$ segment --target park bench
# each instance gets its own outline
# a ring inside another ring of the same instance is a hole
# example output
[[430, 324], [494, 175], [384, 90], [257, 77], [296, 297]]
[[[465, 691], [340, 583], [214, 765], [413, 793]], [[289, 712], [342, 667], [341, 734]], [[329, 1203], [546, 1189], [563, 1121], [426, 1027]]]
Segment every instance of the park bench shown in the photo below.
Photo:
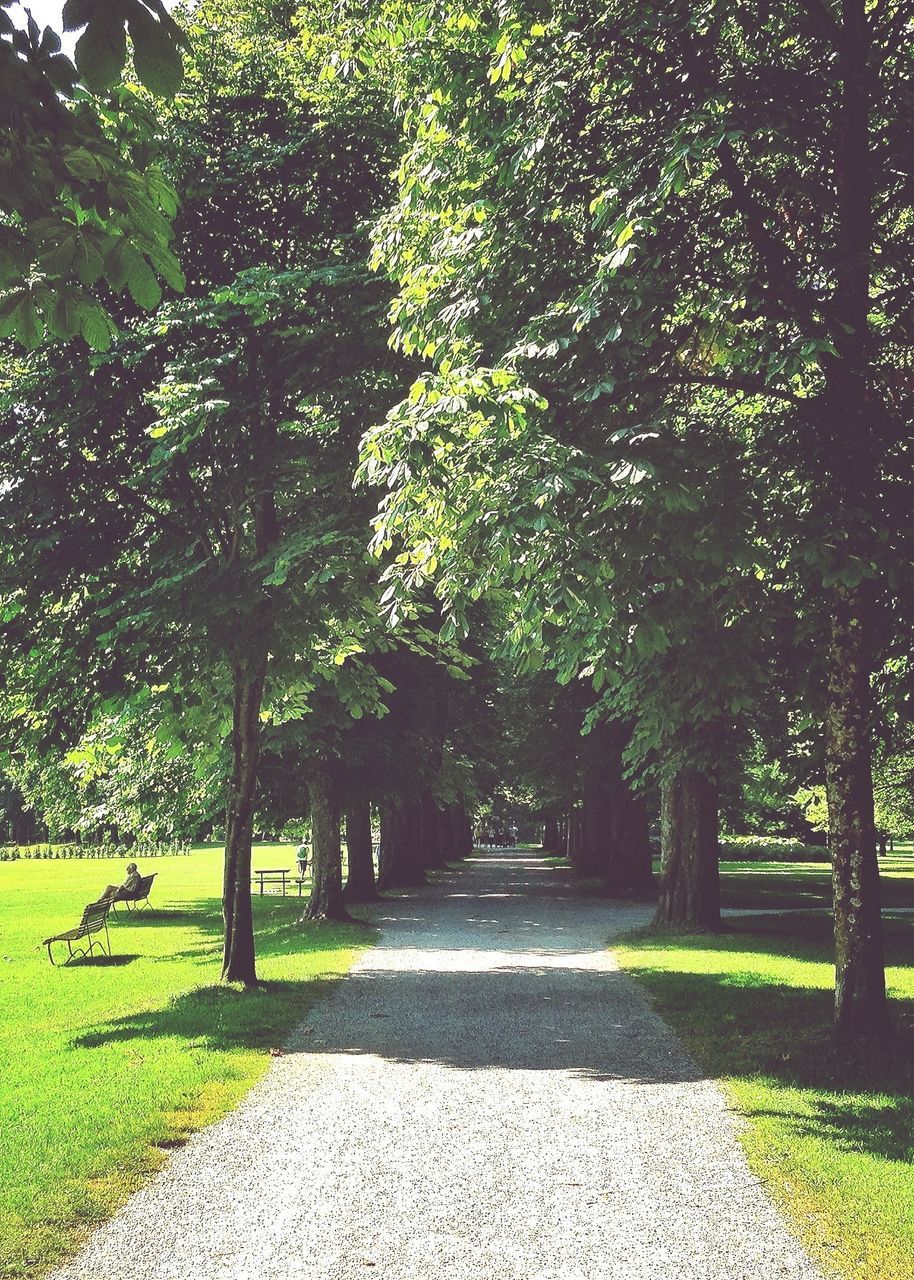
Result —
[[[104, 899], [87, 905], [84, 909], [80, 925], [45, 940], [50, 962], [54, 965], [52, 950], [52, 944], [56, 942], [67, 942], [68, 958], [66, 964], [82, 956], [91, 956], [96, 947], [103, 954], [110, 956], [111, 952], [107, 921], [111, 904], [110, 900]], [[107, 945], [107, 952], [100, 935], [103, 928]], [[74, 948], [73, 944], [84, 940], [87, 945]]]
[[152, 910], [149, 898], [153, 882], [157, 873], [140, 877], [140, 883], [135, 893], [127, 897], [112, 899], [112, 905], [116, 917], [118, 903], [125, 905], [128, 912], [139, 910], [144, 906], [150, 910]]

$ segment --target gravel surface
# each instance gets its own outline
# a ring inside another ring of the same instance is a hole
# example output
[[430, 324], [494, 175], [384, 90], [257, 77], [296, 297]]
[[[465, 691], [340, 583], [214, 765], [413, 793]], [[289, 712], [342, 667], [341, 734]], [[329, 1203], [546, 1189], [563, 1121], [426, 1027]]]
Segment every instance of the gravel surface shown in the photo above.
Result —
[[287, 1051], [233, 1113], [191, 1139], [56, 1278], [64, 1280], [345, 1280], [369, 1275], [397, 1280], [814, 1280], [818, 1275], [745, 1165], [724, 1096], [698, 1070], [605, 949], [606, 939], [647, 921], [649, 907], [585, 899], [567, 892], [548, 865], [512, 850], [479, 856], [429, 889], [386, 902], [372, 913], [383, 928], [381, 942], [310, 1014]]

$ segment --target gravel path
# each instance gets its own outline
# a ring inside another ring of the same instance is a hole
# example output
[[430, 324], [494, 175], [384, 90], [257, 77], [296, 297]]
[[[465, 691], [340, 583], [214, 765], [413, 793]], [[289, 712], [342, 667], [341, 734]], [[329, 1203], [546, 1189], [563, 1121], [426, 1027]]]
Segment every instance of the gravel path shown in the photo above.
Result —
[[746, 1167], [734, 1136], [734, 1120], [720, 1091], [700, 1074], [627, 976], [618, 972], [605, 948], [606, 937], [646, 922], [649, 908], [564, 895], [554, 872], [535, 858], [514, 851], [478, 857], [431, 888], [384, 904], [377, 911], [382, 940], [310, 1015], [286, 1054], [232, 1114], [196, 1136], [103, 1228], [56, 1280], [348, 1280], [369, 1275], [390, 1280], [814, 1280], [819, 1277]]

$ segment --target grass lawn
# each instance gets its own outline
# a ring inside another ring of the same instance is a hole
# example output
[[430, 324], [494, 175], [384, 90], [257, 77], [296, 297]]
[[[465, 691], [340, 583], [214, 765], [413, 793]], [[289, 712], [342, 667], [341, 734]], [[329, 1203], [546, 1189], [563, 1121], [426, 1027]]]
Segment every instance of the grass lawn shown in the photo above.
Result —
[[[721, 861], [721, 899], [724, 907], [756, 909], [831, 906], [831, 870], [827, 863], [801, 863], [782, 861]], [[888, 912], [893, 908], [914, 908], [914, 856], [902, 854], [879, 859], [882, 904]]]
[[[740, 1136], [751, 1167], [773, 1190], [813, 1255], [851, 1280], [914, 1280], [914, 918], [900, 917], [886, 922], [888, 977], [896, 1023], [902, 1028], [901, 1048], [884, 1063], [841, 1067], [835, 1060], [828, 1035], [834, 974], [830, 916], [814, 915], [755, 916], [733, 920], [723, 935], [667, 938], [642, 933], [615, 948], [620, 960], [646, 987], [658, 1012], [676, 1027], [702, 1068], [722, 1081], [730, 1099], [747, 1120]], [[770, 890], [774, 898], [820, 892], [819, 878], [803, 867], [783, 863], [766, 873], [755, 863], [750, 874], [740, 869], [725, 878], [734, 897], [761, 900]], [[898, 894], [913, 896], [914, 881], [899, 874]]]
[[[267, 1069], [270, 1049], [280, 1044], [318, 992], [320, 980], [344, 973], [374, 934], [364, 926], [306, 926], [296, 923], [303, 904], [299, 897], [254, 896], [261, 990], [246, 992], [217, 985], [221, 947], [221, 850], [206, 848], [184, 857], [163, 857], [141, 864], [141, 872], [158, 872], [152, 895], [154, 913], [121, 918], [110, 926], [113, 957], [52, 969], [40, 940], [77, 924], [83, 904], [97, 897], [107, 882], [121, 882], [125, 860], [20, 861], [0, 864], [0, 1104], [0, 1277], [33, 1276], [73, 1250], [89, 1227], [110, 1214], [175, 1145], [231, 1107]], [[254, 866], [294, 866], [294, 848], [262, 845], [254, 851]]]

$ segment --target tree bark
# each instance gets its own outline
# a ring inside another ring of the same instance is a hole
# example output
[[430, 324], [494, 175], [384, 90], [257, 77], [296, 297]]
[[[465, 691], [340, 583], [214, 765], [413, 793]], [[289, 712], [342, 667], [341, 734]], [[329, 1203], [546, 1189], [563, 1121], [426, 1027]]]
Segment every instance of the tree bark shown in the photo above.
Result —
[[430, 792], [424, 792], [420, 802], [420, 843], [422, 862], [426, 870], [447, 869], [446, 853], [443, 846], [441, 813], [436, 802]]
[[[842, 30], [838, 56], [842, 83], [835, 166], [838, 212], [835, 309], [841, 329], [836, 341], [838, 357], [829, 367], [826, 418], [821, 428], [830, 461], [829, 509], [838, 522], [834, 544], [845, 547], [847, 562], [866, 565], [880, 555], [870, 532], [879, 515], [880, 426], [886, 415], [871, 377], [870, 290], [873, 245], [870, 65], [870, 35], [866, 0], [842, 0]], [[873, 613], [876, 603], [875, 584], [869, 578], [854, 586], [838, 584], [831, 591], [831, 628], [826, 716], [826, 782], [833, 875], [836, 970], [834, 1028], [840, 1040], [882, 1041], [891, 1035], [885, 982], [873, 798], [870, 734], [872, 725]]]
[[449, 862], [462, 860], [466, 856], [463, 836], [464, 824], [464, 812], [461, 804], [448, 804], [442, 810], [442, 825], [445, 860]]
[[[268, 637], [272, 627], [269, 597], [256, 612], [261, 634], [246, 657], [233, 662], [233, 684], [232, 775], [227, 806], [223, 890], [224, 935], [222, 977], [226, 981], [237, 981], [249, 986], [256, 984], [255, 951], [251, 894], [252, 831], [261, 737], [260, 719], [269, 655]], [[251, 499], [256, 557], [263, 558], [276, 543], [280, 533], [273, 487], [268, 483]], [[276, 446], [276, 419], [268, 417], [259, 424], [260, 443], [269, 451]], [[248, 352], [249, 381], [256, 392], [258, 377], [257, 354], [252, 345]], [[238, 560], [240, 542], [237, 538], [229, 555], [229, 562]]]
[[598, 760], [590, 764], [585, 773], [583, 784], [583, 796], [580, 820], [580, 833], [573, 860], [576, 873], [581, 876], [593, 876], [605, 874], [610, 860], [610, 823], [609, 790], [604, 761]]
[[351, 803], [347, 806], [345, 818], [346, 840], [348, 856], [348, 874], [343, 896], [346, 901], [363, 902], [378, 900], [372, 852], [371, 813], [370, 804], [367, 800]]
[[545, 853], [555, 855], [559, 852], [560, 844], [559, 822], [555, 814], [549, 814], [544, 817], [542, 846]]
[[832, 860], [836, 973], [835, 1000], [835, 1032], [840, 1039], [885, 1039], [892, 1033], [886, 995], [870, 745], [871, 709], [869, 619], [872, 583], [836, 590], [829, 660], [828, 700], [826, 714], [826, 784], [829, 818], [829, 843]]
[[303, 918], [307, 920], [326, 920], [345, 921], [351, 919], [344, 905], [342, 887], [342, 855], [340, 837], [340, 815], [335, 783], [330, 769], [324, 763], [314, 766], [309, 784], [312, 834], [312, 890]]
[[466, 808], [462, 802], [458, 807], [456, 813], [458, 847], [460, 851], [460, 858], [466, 858], [472, 857], [474, 850], [474, 838], [473, 821]]
[[607, 765], [610, 789], [610, 856], [606, 874], [607, 890], [616, 895], [647, 892], [655, 887], [649, 831], [647, 804], [642, 796], [634, 792], [624, 774], [623, 753], [630, 734], [630, 727], [617, 722], [608, 736], [607, 745]]
[[663, 784], [661, 796], [661, 832], [662, 864], [660, 898], [653, 922], [654, 927], [700, 931], [714, 931], [720, 928], [719, 862], [718, 857], [718, 805], [716, 787], [708, 778], [690, 770], [682, 770], [675, 778]]
[[573, 805], [569, 812], [568, 819], [567, 854], [570, 861], [575, 864], [580, 852], [583, 830], [583, 816], [582, 807], [578, 805]]
[[419, 818], [418, 805], [414, 803], [393, 802], [381, 805], [381, 853], [377, 887], [383, 890], [423, 885], [428, 882], [420, 859], [419, 837]]
[[222, 979], [251, 986], [257, 983], [256, 974], [251, 889], [252, 831], [260, 742], [260, 715], [267, 662], [264, 656], [252, 672], [237, 663], [233, 670], [233, 718], [232, 741], [233, 767], [227, 805], [223, 889], [224, 934]]
[[611, 860], [607, 872], [607, 888], [614, 894], [644, 893], [653, 890], [656, 886], [652, 862], [647, 806], [643, 797], [634, 794], [624, 778], [620, 778], [613, 794], [610, 812], [611, 836]]

